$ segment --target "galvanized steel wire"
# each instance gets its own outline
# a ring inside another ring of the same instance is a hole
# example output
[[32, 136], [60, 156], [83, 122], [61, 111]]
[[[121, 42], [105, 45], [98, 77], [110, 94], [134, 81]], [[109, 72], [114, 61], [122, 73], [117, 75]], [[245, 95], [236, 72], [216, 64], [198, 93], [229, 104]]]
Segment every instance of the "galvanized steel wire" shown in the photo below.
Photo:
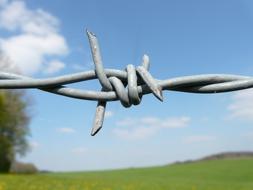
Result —
[[[128, 107], [140, 104], [143, 95], [151, 93], [162, 102], [163, 100], [162, 90], [166, 90], [195, 93], [216, 93], [227, 92], [245, 89], [253, 87], [253, 78], [245, 76], [221, 74], [209, 74], [190, 76], [179, 77], [162, 80], [156, 79], [149, 73], [149, 69], [150, 65], [148, 56], [144, 54], [141, 66], [127, 65], [126, 70], [104, 69], [97, 38], [93, 33], [86, 31], [90, 42], [91, 51], [95, 67], [95, 70], [86, 71], [62, 76], [43, 79], [35, 79], [21, 75], [10, 73], [0, 72], [0, 89], [23, 89], [36, 88], [48, 92], [60, 95], [78, 99], [98, 101], [95, 117], [91, 133], [91, 135], [95, 135], [102, 127], [106, 108], [106, 103], [110, 101], [115, 101], [119, 100], [124, 107]], [[76, 89], [65, 86], [65, 85], [78, 82], [92, 80], [94, 79], [98, 79], [102, 87], [101, 91], [96, 91]]]

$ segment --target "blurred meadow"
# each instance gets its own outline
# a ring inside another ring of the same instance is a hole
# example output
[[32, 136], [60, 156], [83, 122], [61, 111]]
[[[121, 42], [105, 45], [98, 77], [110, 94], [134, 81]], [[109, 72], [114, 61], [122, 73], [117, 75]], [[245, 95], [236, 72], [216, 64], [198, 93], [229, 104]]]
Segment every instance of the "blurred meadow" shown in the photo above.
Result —
[[192, 163], [177, 164], [168, 166], [144, 168], [107, 171], [85, 172], [53, 173], [45, 174], [23, 175], [16, 175], [12, 174], [4, 175], [0, 175], [0, 190], [53, 190], [51, 189], [60, 190], [154, 190], [158, 189], [175, 190], [252, 190], [253, 186], [253, 159], [245, 158], [235, 159], [215, 160], [203, 161]]
[[[107, 102], [103, 127], [94, 137], [91, 134], [97, 102], [95, 101], [68, 98], [36, 89], [24, 89], [12, 90], [0, 89], [0, 190], [253, 190], [253, 89], [225, 93], [201, 94], [163, 90], [163, 102], [157, 100], [152, 94], [142, 96], [140, 105], [125, 109], [119, 101]], [[55, 77], [78, 73], [94, 70], [94, 63], [86, 33], [86, 29], [97, 35], [103, 64], [106, 69], [125, 70], [128, 64], [132, 64], [136, 67], [142, 64], [143, 57], [150, 60], [150, 73], [155, 79], [162, 80], [186, 76], [206, 74], [229, 74], [247, 76], [253, 76], [253, 0], [247, 0], [112, 0], [103, 1], [95, 0], [0, 0], [0, 83], [14, 73], [38, 79], [50, 79]], [[101, 85], [98, 80], [93, 80], [64, 85], [72, 88], [86, 90], [101, 91]], [[129, 96], [126, 84], [125, 99]], [[155, 95], [161, 99], [161, 91]], [[242, 81], [247, 85], [252, 86], [248, 81]], [[114, 92], [103, 92], [111, 96]]]

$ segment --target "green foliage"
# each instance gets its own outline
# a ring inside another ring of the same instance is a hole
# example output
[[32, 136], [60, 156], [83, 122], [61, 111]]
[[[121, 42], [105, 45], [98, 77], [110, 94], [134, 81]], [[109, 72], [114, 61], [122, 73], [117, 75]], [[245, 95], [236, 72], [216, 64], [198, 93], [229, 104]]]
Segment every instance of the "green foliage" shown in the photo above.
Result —
[[253, 190], [253, 159], [234, 159], [232, 160], [220, 160], [204, 161], [193, 163], [172, 165], [168, 166], [160, 167], [134, 169], [118, 170], [113, 171], [91, 172], [61, 173], [38, 174], [34, 175], [0, 175], [0, 190], [30, 190], [34, 189], [39, 190], [49, 190], [53, 189], [68, 190], [164, 190], [162, 189], [171, 190]]
[[2, 90], [0, 93], [0, 172], [8, 172], [10, 168], [12, 162], [15, 158], [16, 154], [24, 155], [28, 148], [26, 137], [29, 132], [28, 124], [29, 120], [29, 117], [27, 113], [27, 102], [24, 98], [23, 92], [13, 91], [6, 91]]

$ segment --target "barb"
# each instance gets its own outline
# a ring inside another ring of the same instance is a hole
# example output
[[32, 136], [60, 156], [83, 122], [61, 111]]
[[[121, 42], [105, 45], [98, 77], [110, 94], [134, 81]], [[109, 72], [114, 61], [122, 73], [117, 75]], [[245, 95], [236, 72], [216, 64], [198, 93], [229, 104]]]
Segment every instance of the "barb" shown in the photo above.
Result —
[[[143, 60], [141, 66], [127, 65], [126, 70], [104, 69], [102, 62], [99, 45], [96, 35], [88, 31], [86, 31], [90, 43], [91, 51], [95, 67], [95, 70], [88, 71], [56, 77], [43, 79], [35, 79], [20, 75], [10, 73], [0, 72], [0, 89], [11, 89], [36, 88], [48, 92], [72, 98], [87, 100], [98, 101], [91, 134], [93, 137], [102, 128], [107, 102], [119, 100], [124, 107], [128, 107], [140, 104], [143, 95], [153, 93], [155, 97], [162, 101], [163, 101], [162, 91], [167, 90], [194, 93], [216, 93], [227, 92], [245, 89], [253, 87], [253, 77], [235, 75], [219, 74], [209, 74], [180, 77], [162, 80], [155, 79], [149, 72], [150, 63], [147, 55], [143, 55]], [[78, 82], [91, 80], [98, 79], [102, 87], [101, 91], [97, 91], [83, 90], [70, 88], [64, 85]]]

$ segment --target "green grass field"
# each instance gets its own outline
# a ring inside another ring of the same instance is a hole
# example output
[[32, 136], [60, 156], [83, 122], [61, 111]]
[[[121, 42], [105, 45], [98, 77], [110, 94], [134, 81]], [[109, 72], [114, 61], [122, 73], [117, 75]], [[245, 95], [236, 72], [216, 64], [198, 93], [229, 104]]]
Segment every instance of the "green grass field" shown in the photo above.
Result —
[[182, 164], [159, 167], [135, 169], [117, 170], [112, 171], [92, 172], [68, 173], [57, 173], [28, 175], [0, 175], [0, 190], [92, 190], [135, 190], [185, 190], [253, 190], [253, 159], [232, 159], [228, 160], [221, 160], [203, 161], [194, 163]]

